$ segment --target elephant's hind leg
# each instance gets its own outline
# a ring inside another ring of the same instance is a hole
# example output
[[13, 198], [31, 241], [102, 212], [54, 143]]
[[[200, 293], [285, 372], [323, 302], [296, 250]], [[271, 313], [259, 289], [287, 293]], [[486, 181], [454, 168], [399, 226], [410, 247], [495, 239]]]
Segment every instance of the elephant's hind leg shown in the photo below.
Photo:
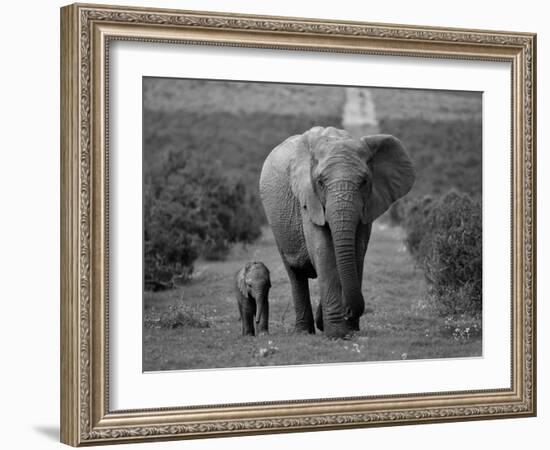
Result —
[[320, 331], [324, 331], [323, 318], [322, 307], [321, 302], [320, 302], [317, 308], [315, 318], [315, 322], [317, 327]]
[[308, 277], [304, 274], [288, 266], [286, 266], [291, 286], [296, 318], [295, 330], [298, 332], [303, 332], [313, 334], [315, 333], [314, 322], [309, 290]]

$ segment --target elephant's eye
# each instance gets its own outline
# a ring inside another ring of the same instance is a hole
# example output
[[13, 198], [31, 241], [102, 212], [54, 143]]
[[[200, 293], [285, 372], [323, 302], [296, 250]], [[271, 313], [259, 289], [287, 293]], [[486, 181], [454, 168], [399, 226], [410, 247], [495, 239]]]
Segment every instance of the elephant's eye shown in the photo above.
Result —
[[322, 188], [324, 187], [324, 183], [322, 179], [320, 177], [317, 181], [318, 186]]

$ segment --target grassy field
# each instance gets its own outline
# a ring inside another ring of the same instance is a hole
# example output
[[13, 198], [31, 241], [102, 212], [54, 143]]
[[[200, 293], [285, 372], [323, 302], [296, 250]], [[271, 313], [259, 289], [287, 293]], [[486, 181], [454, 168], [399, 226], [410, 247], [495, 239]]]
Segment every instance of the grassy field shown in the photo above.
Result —
[[[197, 261], [192, 282], [175, 290], [154, 293], [146, 291], [144, 299], [144, 338], [143, 367], [144, 371], [346, 362], [481, 356], [482, 351], [481, 332], [478, 324], [438, 316], [427, 296], [423, 274], [415, 268], [410, 255], [403, 246], [403, 233], [400, 228], [375, 223], [366, 261], [364, 275], [364, 291], [366, 302], [366, 313], [361, 320], [361, 332], [349, 340], [329, 340], [320, 333], [313, 335], [298, 335], [293, 333], [294, 315], [289, 284], [270, 230], [265, 228], [262, 236], [255, 244], [245, 247], [237, 245], [225, 261]], [[241, 337], [236, 301], [233, 292], [233, 275], [247, 260], [262, 260], [271, 270], [272, 288], [270, 294], [270, 335], [258, 337]], [[318, 291], [315, 280], [310, 282], [314, 305], [318, 300]]]

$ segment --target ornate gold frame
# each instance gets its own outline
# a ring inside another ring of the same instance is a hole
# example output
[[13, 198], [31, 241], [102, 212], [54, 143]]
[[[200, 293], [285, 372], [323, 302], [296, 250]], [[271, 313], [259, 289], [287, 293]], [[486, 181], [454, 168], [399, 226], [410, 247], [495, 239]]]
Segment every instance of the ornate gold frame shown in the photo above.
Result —
[[[135, 441], [223, 436], [494, 418], [532, 416], [536, 413], [535, 264], [536, 259], [535, 162], [535, 70], [536, 34], [441, 28], [203, 12], [166, 10], [76, 4], [61, 8], [61, 441], [74, 446]], [[507, 61], [512, 65], [512, 360], [512, 384], [509, 389], [302, 401], [151, 410], [113, 411], [109, 410], [107, 365], [108, 357], [107, 241], [108, 199], [106, 194], [108, 153], [107, 69], [109, 41], [128, 40], [208, 44], [213, 45], [428, 57]]]

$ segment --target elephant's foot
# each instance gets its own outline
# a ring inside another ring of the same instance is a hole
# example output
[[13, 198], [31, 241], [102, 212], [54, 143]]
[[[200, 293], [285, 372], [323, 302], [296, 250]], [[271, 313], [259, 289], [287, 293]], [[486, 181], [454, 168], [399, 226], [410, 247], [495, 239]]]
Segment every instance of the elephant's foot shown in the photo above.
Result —
[[269, 334], [267, 328], [259, 328], [258, 331], [258, 336], [264, 336]]
[[326, 336], [331, 339], [349, 339], [352, 333], [346, 325], [344, 321], [339, 322], [325, 322], [324, 332]]
[[310, 322], [312, 323], [304, 322], [296, 322], [295, 327], [295, 332], [301, 334], [315, 334], [315, 331], [313, 321]]
[[359, 329], [359, 319], [353, 320], [347, 319], [349, 320], [345, 320], [334, 322], [330, 322], [326, 321], [324, 328], [325, 335], [329, 338], [336, 339], [348, 339], [352, 337]]
[[255, 336], [255, 332], [253, 327], [243, 327], [242, 331], [242, 335], [245, 336]]
[[315, 321], [317, 328], [321, 331], [325, 330], [324, 329], [323, 321], [322, 308], [320, 304], [319, 305], [316, 311]]
[[350, 331], [354, 332], [359, 331], [360, 331], [360, 318], [358, 317], [356, 318], [353, 317], [346, 319], [346, 325]]

